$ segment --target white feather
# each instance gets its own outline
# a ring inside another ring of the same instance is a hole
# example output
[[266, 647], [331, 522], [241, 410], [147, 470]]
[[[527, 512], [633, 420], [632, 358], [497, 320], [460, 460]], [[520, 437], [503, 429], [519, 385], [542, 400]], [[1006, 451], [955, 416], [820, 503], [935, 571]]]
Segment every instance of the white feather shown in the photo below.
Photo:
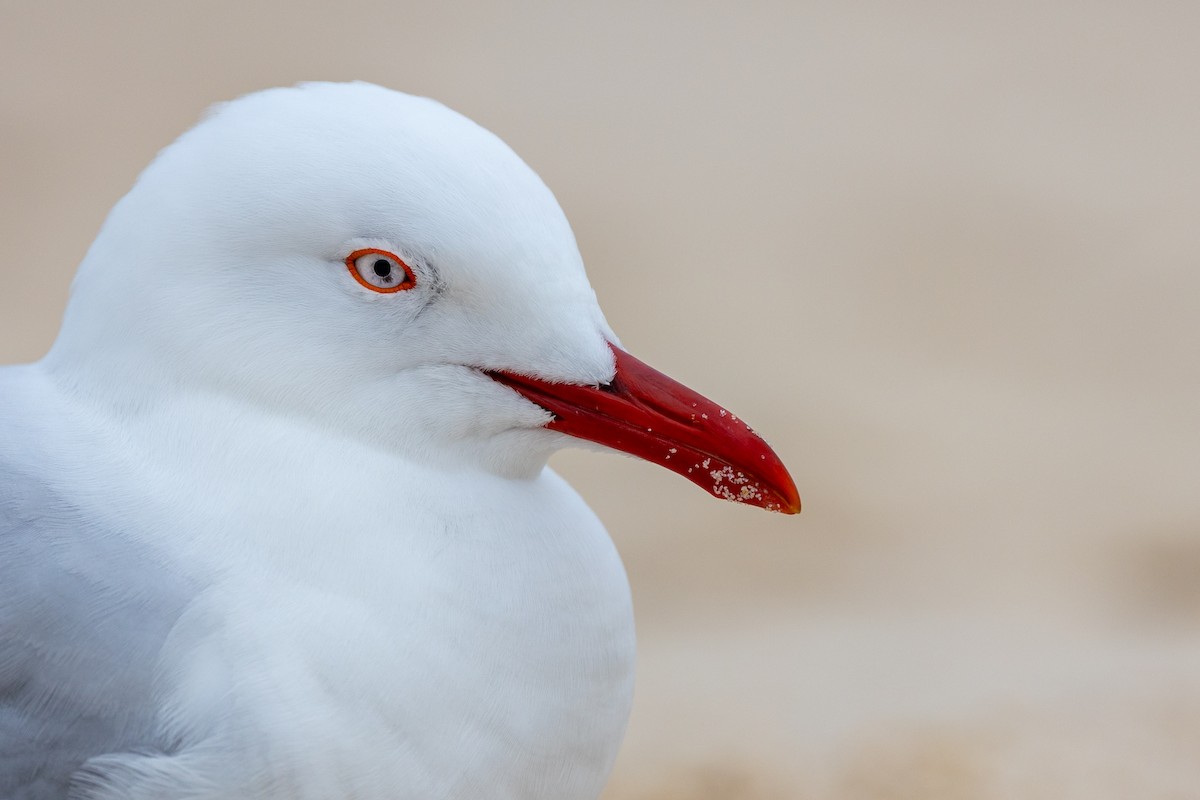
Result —
[[[70, 549], [85, 535], [107, 548], [130, 547], [193, 587], [159, 651], [147, 695], [155, 720], [143, 747], [95, 752], [74, 779], [79, 796], [95, 800], [123, 798], [423, 798], [590, 799], [599, 795], [623, 732], [631, 697], [634, 642], [628, 584], [606, 531], [576, 494], [544, 465], [566, 438], [542, 428], [547, 414], [481, 373], [480, 368], [511, 369], [558, 381], [596, 383], [612, 378], [611, 332], [598, 308], [568, 224], [553, 197], [533, 172], [495, 136], [435, 102], [364, 84], [314, 84], [256, 94], [224, 105], [161, 154], [112, 213], [80, 269], [60, 338], [43, 363], [0, 371], [7, 423], [0, 423], [0, 463], [25, 464], [46, 489], [62, 497], [89, 533], [54, 534]], [[418, 288], [389, 295], [371, 293], [350, 278], [342, 259], [364, 245], [390, 249], [414, 266]]]

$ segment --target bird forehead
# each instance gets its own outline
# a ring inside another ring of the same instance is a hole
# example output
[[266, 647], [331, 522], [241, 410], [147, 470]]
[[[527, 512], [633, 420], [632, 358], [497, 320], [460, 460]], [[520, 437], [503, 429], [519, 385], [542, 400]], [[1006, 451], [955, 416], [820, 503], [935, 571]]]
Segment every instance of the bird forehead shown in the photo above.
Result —
[[432, 195], [436, 190], [469, 187], [477, 197], [485, 197], [489, 189], [519, 190], [535, 188], [540, 183], [520, 158], [497, 137], [462, 115], [434, 101], [372, 86], [353, 84], [324, 84], [261, 92], [227, 104], [197, 129], [198, 138], [205, 139], [206, 158], [216, 162], [229, 160], [260, 175], [275, 172], [276, 180], [290, 184], [331, 182], [348, 189], [354, 186], [374, 187], [389, 186], [391, 195], [403, 195], [406, 188]]
[[277, 233], [326, 240], [331, 236], [396, 237], [422, 250], [487, 249], [492, 258], [513, 262], [528, 259], [530, 249], [574, 250], [573, 236], [553, 195], [530, 168], [497, 137], [461, 115], [433, 101], [367, 85], [323, 84], [257, 93], [225, 105], [167, 153], [158, 172], [189, 177], [172, 183], [195, 187], [197, 212], [226, 227], [245, 228], [245, 235]]

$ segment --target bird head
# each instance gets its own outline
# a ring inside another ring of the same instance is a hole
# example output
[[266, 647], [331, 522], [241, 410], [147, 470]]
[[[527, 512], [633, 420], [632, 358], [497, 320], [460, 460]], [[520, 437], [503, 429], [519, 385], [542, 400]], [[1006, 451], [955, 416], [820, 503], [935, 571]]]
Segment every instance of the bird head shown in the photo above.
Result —
[[260, 92], [222, 105], [160, 154], [113, 210], [79, 270], [62, 332], [46, 363], [85, 388], [87, 374], [117, 375], [129, 398], [151, 385], [159, 397], [178, 389], [212, 391], [312, 420], [418, 459], [436, 460], [520, 477], [536, 474], [552, 451], [580, 440], [620, 450], [667, 466], [718, 496], [793, 514], [800, 507], [794, 484], [772, 450], [735, 416], [624, 352], [598, 306], [570, 227], [550, 190], [497, 136], [432, 100], [358, 83], [316, 84]]

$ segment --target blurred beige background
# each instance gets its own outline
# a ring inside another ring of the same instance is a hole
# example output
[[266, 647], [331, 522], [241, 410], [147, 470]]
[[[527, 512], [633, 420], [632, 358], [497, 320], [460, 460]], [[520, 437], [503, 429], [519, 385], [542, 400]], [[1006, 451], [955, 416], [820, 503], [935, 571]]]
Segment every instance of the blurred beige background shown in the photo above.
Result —
[[316, 2], [0, 2], [0, 363], [38, 359], [54, 338], [74, 269], [109, 208], [157, 151], [194, 122], [208, 104], [259, 88], [311, 79], [363, 79], [438, 98], [500, 134], [548, 181], [572, 220], [599, 297], [629, 350], [750, 419], [791, 466], [806, 505], [798, 519], [718, 503], [664, 470], [617, 457], [567, 452], [555, 460], [609, 524], [633, 579], [641, 645], [636, 712], [606, 800], [694, 798], [1200, 798], [1200, 324], [1200, 7], [1193, 4], [736, 3], [659, 4]]

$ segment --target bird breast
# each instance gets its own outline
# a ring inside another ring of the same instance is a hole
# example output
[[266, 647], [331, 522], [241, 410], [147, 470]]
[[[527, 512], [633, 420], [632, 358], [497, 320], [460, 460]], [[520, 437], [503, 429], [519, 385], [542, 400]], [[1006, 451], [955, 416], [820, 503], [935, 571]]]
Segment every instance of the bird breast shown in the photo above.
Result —
[[[207, 451], [202, 458], [188, 458], [188, 446], [175, 446], [152, 467], [149, 492], [189, 493], [187, 529], [159, 535], [157, 543], [182, 564], [201, 565], [208, 578], [165, 646], [160, 671], [164, 710], [191, 774], [203, 773], [251, 796], [290, 798], [392, 798], [397, 786], [411, 787], [416, 798], [592, 799], [600, 793], [623, 733], [631, 700], [634, 647], [631, 604], [624, 570], [607, 533], [575, 492], [548, 469], [534, 480], [510, 480], [480, 473], [456, 474], [426, 468], [337, 439], [281, 429], [271, 420], [248, 437], [231, 430], [192, 442]], [[160, 531], [179, 514], [180, 496], [162, 496], [133, 510], [140, 531]], [[157, 506], [166, 518], [149, 519]]]

